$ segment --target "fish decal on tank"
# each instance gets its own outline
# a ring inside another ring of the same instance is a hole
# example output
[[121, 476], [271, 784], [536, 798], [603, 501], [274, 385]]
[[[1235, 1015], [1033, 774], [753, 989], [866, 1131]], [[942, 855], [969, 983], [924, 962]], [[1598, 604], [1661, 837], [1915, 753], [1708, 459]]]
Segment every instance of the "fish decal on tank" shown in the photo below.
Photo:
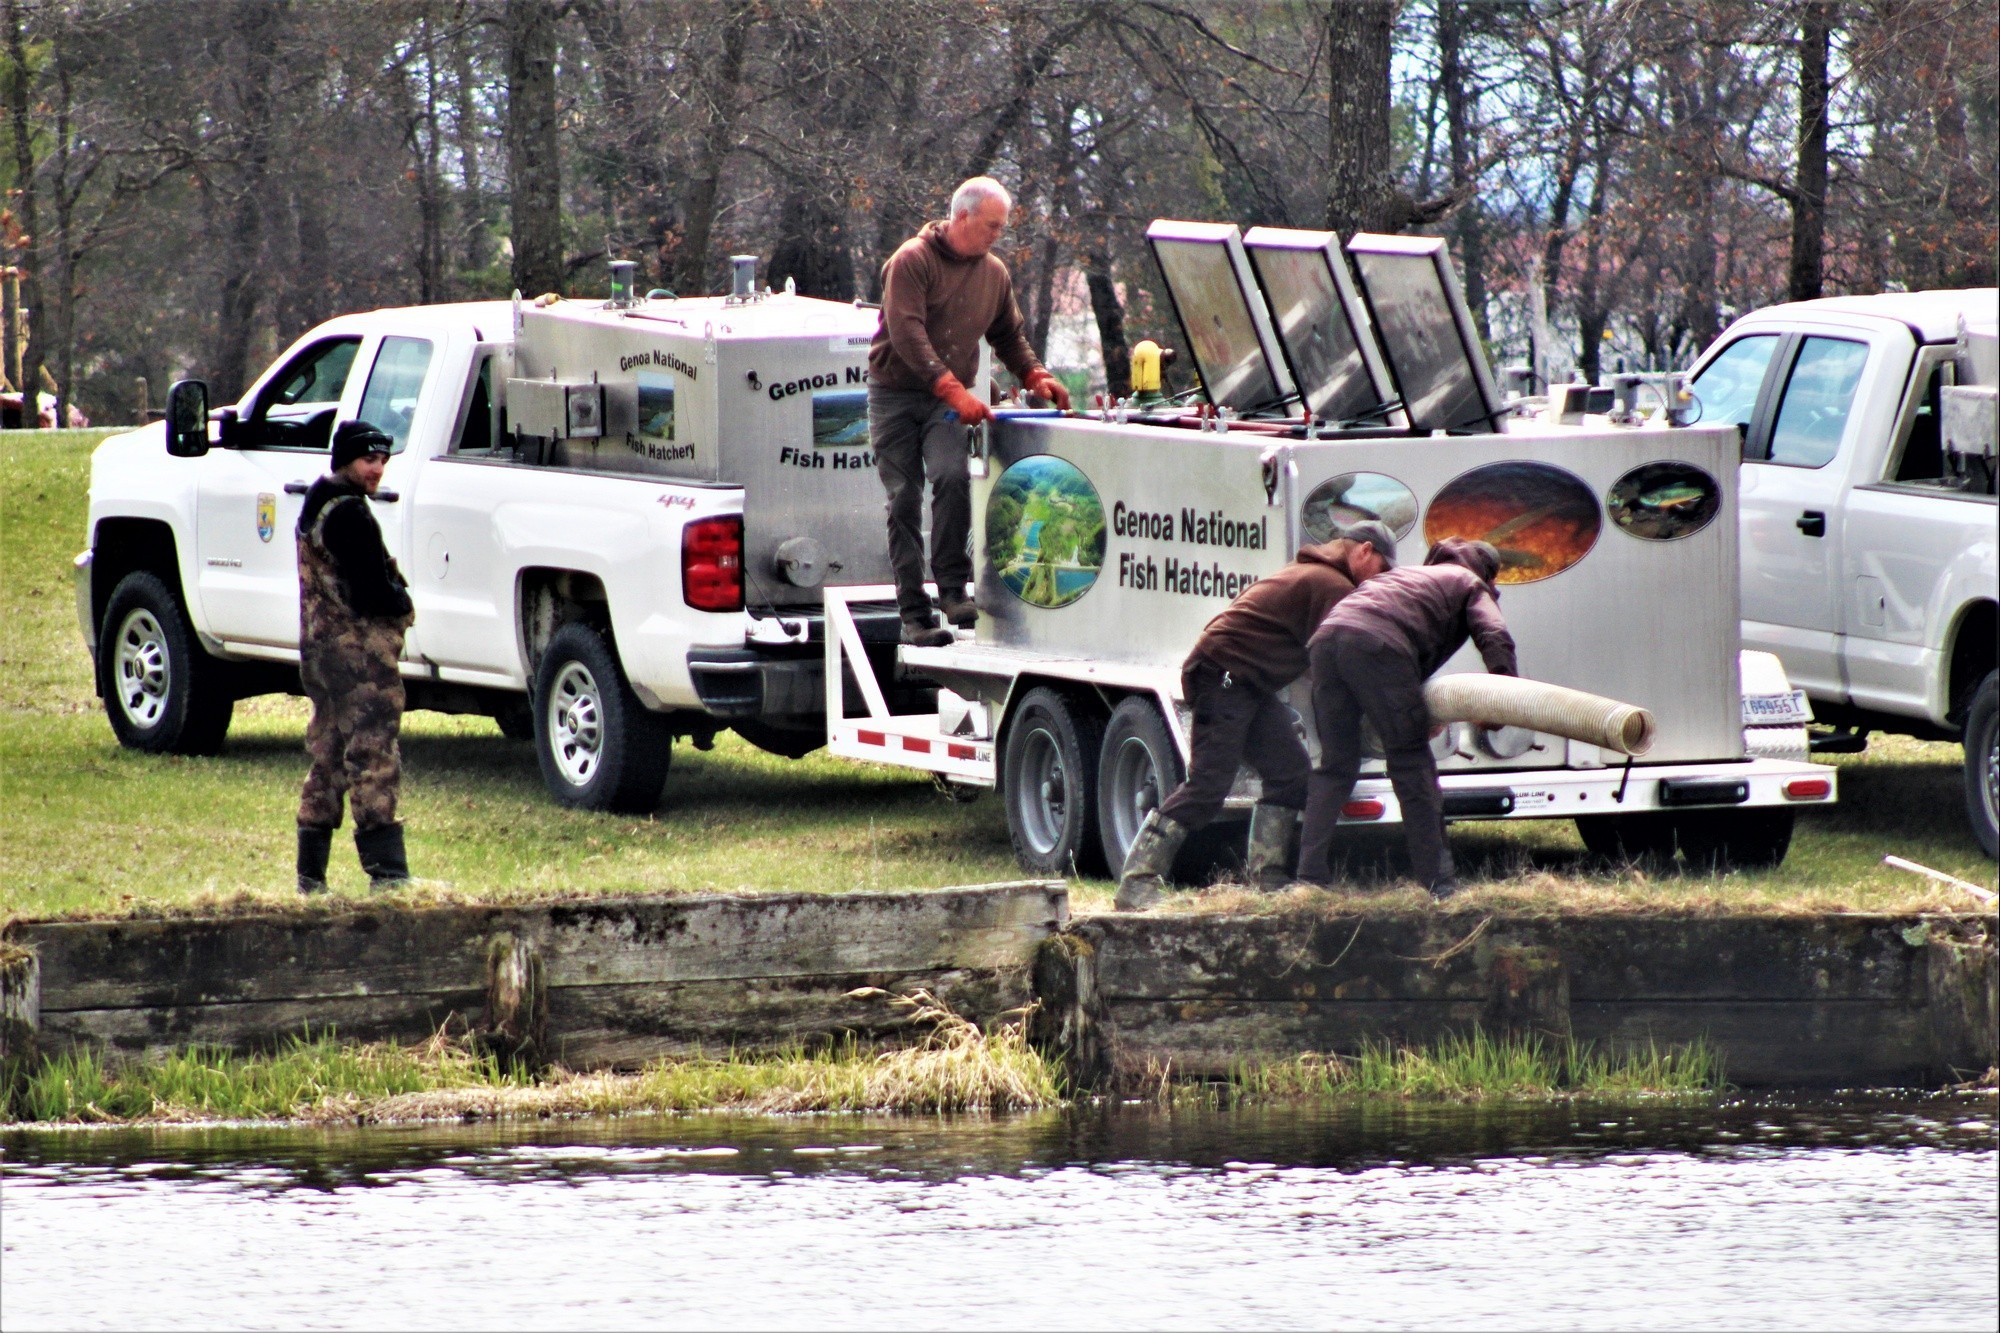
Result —
[[1101, 569], [1106, 548], [1106, 524], [1103, 504], [1093, 484], [1073, 463], [1047, 454], [1017, 460], [996, 482], [986, 503], [986, 557], [1003, 584], [1025, 603], [1048, 610], [1073, 604], [1093, 586]]
[[1477, 467], [1453, 479], [1433, 497], [1424, 520], [1424, 535], [1429, 544], [1450, 536], [1485, 541], [1499, 549], [1502, 565], [1495, 582], [1505, 585], [1535, 582], [1559, 574], [1585, 557], [1595, 544], [1602, 527], [1602, 514], [1591, 490], [1573, 473], [1544, 463], [1511, 460]]
[[1720, 510], [1721, 490], [1712, 475], [1696, 465], [1676, 460], [1661, 460], [1636, 467], [1615, 482], [1606, 495], [1605, 508], [1616, 526], [1635, 537], [1650, 540], [1671, 540], [1687, 536], [1704, 529]]
[[1301, 508], [1301, 528], [1306, 544], [1320, 544], [1335, 539], [1346, 527], [1358, 522], [1373, 520], [1383, 522], [1400, 541], [1415, 527], [1419, 504], [1410, 488], [1391, 476], [1373, 472], [1349, 472], [1332, 477], [1315, 486]]

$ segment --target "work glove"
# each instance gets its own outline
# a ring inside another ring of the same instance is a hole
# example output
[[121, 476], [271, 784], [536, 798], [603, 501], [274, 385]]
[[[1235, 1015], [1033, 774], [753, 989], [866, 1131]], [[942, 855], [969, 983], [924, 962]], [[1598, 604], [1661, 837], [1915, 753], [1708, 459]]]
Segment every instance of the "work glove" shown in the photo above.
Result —
[[1025, 386], [1028, 390], [1051, 402], [1064, 411], [1071, 410], [1071, 397], [1066, 387], [1045, 368], [1038, 368], [1027, 377]]
[[960, 422], [968, 426], [978, 425], [990, 419], [992, 414], [989, 407], [966, 389], [953, 373], [946, 371], [931, 386], [931, 392], [957, 413]]

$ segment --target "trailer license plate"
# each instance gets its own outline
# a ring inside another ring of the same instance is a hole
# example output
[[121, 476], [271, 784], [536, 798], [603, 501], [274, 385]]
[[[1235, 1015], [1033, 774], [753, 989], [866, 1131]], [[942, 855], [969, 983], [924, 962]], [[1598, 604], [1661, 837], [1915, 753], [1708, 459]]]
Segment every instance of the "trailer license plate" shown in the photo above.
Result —
[[1742, 702], [1742, 719], [1745, 726], [1789, 725], [1813, 721], [1813, 714], [1803, 690], [1794, 690], [1784, 694], [1746, 696]]

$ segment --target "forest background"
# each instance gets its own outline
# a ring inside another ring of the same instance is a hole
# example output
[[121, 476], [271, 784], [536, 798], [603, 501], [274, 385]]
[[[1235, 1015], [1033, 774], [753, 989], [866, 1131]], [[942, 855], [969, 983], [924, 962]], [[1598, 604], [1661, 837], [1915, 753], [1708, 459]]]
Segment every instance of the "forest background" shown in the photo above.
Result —
[[1019, 208], [1004, 247], [1038, 349], [1065, 315], [1095, 331], [1113, 392], [1122, 391], [1129, 340], [1180, 341], [1142, 233], [1154, 216], [1446, 235], [1496, 363], [1535, 359], [1546, 375], [1685, 365], [1733, 315], [1781, 299], [1994, 282], [2000, 0], [1411, 0], [1404, 3], [1184, 0], [5, 0], [0, 46], [0, 260], [16, 273], [0, 315], [6, 366], [108, 424], [135, 419], [142, 376], [157, 407], [170, 379], [197, 375], [230, 402], [283, 345], [329, 315], [387, 305], [604, 290], [607, 258], [637, 260], [641, 285], [691, 294], [726, 290], [729, 254], [758, 254], [766, 280], [835, 299], [877, 297], [881, 262], [971, 174], [993, 173], [1015, 190]]

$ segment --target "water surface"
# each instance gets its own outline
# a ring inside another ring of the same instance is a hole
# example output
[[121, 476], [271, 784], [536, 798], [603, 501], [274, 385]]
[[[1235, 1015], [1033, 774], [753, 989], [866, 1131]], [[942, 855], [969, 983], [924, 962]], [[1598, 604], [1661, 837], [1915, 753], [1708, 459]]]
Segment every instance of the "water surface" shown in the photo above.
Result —
[[1994, 1328], [2000, 1314], [2000, 1230], [1992, 1100], [1940, 1097], [1644, 1109], [1364, 1107], [1190, 1112], [1118, 1107], [1002, 1119], [694, 1117], [441, 1129], [15, 1132], [0, 1141], [0, 1320], [7, 1327], [622, 1326]]

